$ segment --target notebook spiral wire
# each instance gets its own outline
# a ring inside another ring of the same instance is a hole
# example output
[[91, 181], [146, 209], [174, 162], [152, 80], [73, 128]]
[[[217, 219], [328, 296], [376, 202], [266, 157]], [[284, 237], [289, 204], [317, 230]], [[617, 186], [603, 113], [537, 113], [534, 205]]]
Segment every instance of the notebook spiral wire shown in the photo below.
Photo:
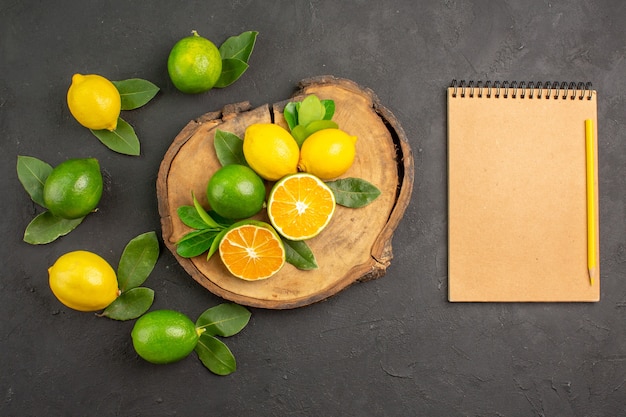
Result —
[[476, 97], [480, 98], [485, 97], [489, 98], [493, 97], [498, 98], [523, 98], [567, 99], [568, 97], [572, 100], [577, 99], [582, 100], [586, 97], [590, 101], [592, 97], [592, 82], [574, 82], [541, 82], [493, 81], [469, 81], [461, 80], [459, 83], [455, 78], [450, 85], [453, 89], [452, 96], [468, 97], [472, 98]]

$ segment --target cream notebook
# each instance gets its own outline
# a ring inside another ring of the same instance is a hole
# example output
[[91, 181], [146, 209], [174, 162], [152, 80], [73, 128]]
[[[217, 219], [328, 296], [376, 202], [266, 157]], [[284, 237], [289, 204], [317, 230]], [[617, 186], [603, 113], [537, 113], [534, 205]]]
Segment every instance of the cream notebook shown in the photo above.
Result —
[[[589, 83], [479, 83], [454, 82], [448, 89], [448, 264], [449, 302], [587, 302], [600, 301], [597, 148], [597, 109], [596, 92]], [[590, 198], [587, 200], [587, 154], [592, 157]], [[589, 270], [589, 252], [595, 258], [597, 274], [592, 283]], [[586, 141], [589, 137], [592, 153], [586, 153]], [[592, 128], [586, 133], [586, 120], [592, 120]]]

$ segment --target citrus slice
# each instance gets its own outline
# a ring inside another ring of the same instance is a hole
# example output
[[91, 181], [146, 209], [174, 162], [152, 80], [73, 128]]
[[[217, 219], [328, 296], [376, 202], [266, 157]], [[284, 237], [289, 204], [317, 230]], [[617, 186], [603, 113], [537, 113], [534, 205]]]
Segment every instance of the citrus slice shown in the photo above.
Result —
[[219, 246], [220, 258], [230, 273], [239, 278], [250, 281], [266, 279], [277, 273], [285, 263], [286, 256], [284, 247], [281, 239], [273, 228], [268, 224], [263, 222], [250, 220], [243, 222], [237, 223], [230, 228], [221, 239]]
[[270, 221], [277, 231], [287, 239], [299, 241], [308, 239], [318, 235], [329, 224], [335, 209], [335, 198], [331, 189], [316, 176], [306, 173], [297, 173], [283, 178], [276, 183], [270, 193], [267, 208]]

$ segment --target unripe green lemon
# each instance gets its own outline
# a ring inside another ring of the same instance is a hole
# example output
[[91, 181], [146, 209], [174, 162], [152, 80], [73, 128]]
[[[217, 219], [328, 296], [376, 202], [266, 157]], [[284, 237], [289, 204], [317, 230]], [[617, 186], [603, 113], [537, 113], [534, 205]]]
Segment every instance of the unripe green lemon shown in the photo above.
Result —
[[178, 361], [186, 357], [194, 350], [199, 338], [199, 333], [196, 329], [194, 323], [185, 315], [179, 312], [171, 310], [155, 310], [140, 317], [136, 322], [131, 332], [132, 341], [134, 348], [140, 357], [149, 362], [157, 364], [164, 364]]
[[252, 169], [246, 166], [235, 164], [231, 164], [222, 167], [216, 171], [210, 179], [207, 186], [207, 198], [212, 209], [221, 216], [230, 219], [241, 219], [253, 216], [263, 208], [266, 192], [264, 182]]
[[85, 158], [83, 159], [68, 159], [57, 166], [51, 171], [44, 184], [43, 199], [47, 209], [56, 216], [68, 219], [74, 219], [83, 217], [94, 210], [100, 201], [103, 189], [103, 180], [99, 163], [95, 158]]
[[113, 83], [104, 77], [96, 74], [80, 75], [82, 74], [73, 74], [72, 81], [67, 93], [67, 101], [70, 112], [79, 123], [85, 127], [96, 130], [106, 129], [112, 131], [116, 129], [119, 116], [121, 109], [121, 98], [119, 92]]
[[169, 55], [167, 65], [169, 75], [175, 87], [184, 93], [193, 94], [201, 93], [209, 90], [214, 87], [221, 75], [222, 71], [222, 60], [219, 50], [211, 41], [198, 35], [197, 31], [192, 31], [193, 35], [184, 38], [178, 41], [173, 47]]

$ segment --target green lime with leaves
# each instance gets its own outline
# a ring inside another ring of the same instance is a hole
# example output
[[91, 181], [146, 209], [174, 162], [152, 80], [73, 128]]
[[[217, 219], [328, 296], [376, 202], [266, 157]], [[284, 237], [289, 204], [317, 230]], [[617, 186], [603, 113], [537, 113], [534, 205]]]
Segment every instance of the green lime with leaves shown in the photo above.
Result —
[[194, 323], [185, 314], [172, 310], [154, 310], [140, 317], [136, 322], [131, 332], [133, 347], [140, 357], [149, 362], [156, 364], [164, 364], [176, 362], [185, 358], [193, 351], [198, 342], [201, 331], [197, 331]]
[[43, 191], [43, 201], [47, 209], [56, 216], [66, 219], [77, 219], [85, 216], [94, 210], [100, 202], [103, 190], [103, 180], [98, 160], [94, 158], [78, 158], [64, 161], [52, 170], [45, 181]]

